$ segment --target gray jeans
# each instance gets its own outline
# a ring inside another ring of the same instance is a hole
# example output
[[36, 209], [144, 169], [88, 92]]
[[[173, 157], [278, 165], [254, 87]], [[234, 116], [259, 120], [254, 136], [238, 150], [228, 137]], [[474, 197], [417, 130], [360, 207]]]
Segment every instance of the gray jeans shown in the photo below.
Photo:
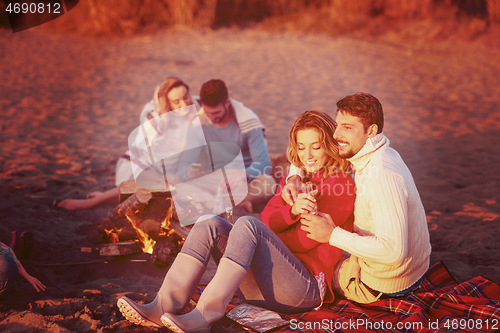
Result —
[[248, 272], [239, 289], [241, 297], [248, 303], [283, 313], [293, 313], [309, 311], [321, 304], [319, 288], [316, 280], [302, 263], [286, 246], [273, 231], [258, 219], [246, 216], [238, 219], [233, 226], [222, 218], [214, 216], [208, 219], [196, 223], [187, 238], [181, 252], [194, 257], [206, 265], [211, 254], [218, 263], [222, 257], [229, 259], [243, 267]]

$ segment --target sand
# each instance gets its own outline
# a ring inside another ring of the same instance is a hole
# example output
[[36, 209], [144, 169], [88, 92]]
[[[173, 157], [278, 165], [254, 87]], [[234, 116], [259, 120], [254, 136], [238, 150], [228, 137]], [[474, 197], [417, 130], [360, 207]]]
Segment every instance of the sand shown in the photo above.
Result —
[[[94, 255], [80, 252], [80, 247], [100, 244], [97, 227], [107, 216], [110, 206], [84, 211], [65, 211], [52, 208], [54, 200], [85, 197], [88, 192], [114, 187], [114, 164], [127, 147], [127, 135], [137, 126], [139, 112], [152, 95], [154, 89], [166, 76], [177, 75], [188, 83], [196, 94], [204, 81], [219, 77], [227, 83], [231, 96], [254, 110], [266, 126], [270, 153], [279, 155], [286, 149], [288, 131], [296, 117], [305, 110], [335, 111], [335, 102], [343, 96], [360, 91], [373, 93], [383, 103], [386, 117], [385, 133], [406, 162], [413, 174], [426, 210], [433, 249], [432, 263], [442, 260], [459, 282], [481, 275], [500, 283], [500, 243], [495, 241], [500, 215], [499, 137], [500, 123], [499, 101], [500, 79], [499, 50], [473, 41], [450, 41], [417, 43], [392, 35], [385, 38], [341, 37], [229, 29], [206, 32], [181, 30], [117, 39], [63, 35], [36, 28], [15, 34], [6, 29], [0, 30], [0, 240], [7, 242], [12, 230], [29, 230], [36, 236], [33, 257], [23, 261], [27, 270], [48, 286], [45, 292], [37, 293], [26, 281], [20, 280], [0, 302], [0, 331], [21, 332], [65, 332], [150, 331], [124, 321], [116, 306], [116, 301], [122, 294], [145, 303], [153, 299], [166, 271], [149, 263], [132, 263], [125, 259], [78, 265], [53, 265], [101, 260]], [[217, 331], [243, 331], [226, 319], [217, 323]], [[148, 260], [147, 253], [136, 257]]]

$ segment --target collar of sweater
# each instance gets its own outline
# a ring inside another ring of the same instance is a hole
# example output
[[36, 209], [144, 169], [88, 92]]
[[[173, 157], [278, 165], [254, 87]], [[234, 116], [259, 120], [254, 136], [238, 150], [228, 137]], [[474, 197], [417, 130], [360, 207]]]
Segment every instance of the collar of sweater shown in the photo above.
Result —
[[375, 151], [381, 150], [384, 147], [388, 147], [390, 143], [389, 139], [382, 134], [384, 133], [380, 133], [372, 138], [368, 139], [363, 147], [357, 154], [347, 160], [352, 163], [355, 172], [359, 172], [363, 170], [367, 166], [371, 159]]

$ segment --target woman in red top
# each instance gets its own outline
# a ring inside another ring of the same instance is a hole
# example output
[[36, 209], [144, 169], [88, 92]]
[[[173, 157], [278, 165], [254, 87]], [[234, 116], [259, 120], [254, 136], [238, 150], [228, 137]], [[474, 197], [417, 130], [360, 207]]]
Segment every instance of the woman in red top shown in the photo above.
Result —
[[[277, 193], [269, 202], [261, 214], [262, 222], [269, 226], [314, 276], [325, 282], [328, 288], [322, 290], [324, 294], [324, 302], [330, 303], [334, 300], [332, 282], [335, 265], [342, 255], [342, 250], [325, 243], [319, 243], [308, 238], [306, 232], [300, 228], [300, 213], [305, 212], [317, 211], [331, 216], [336, 225], [352, 232], [354, 218], [353, 214], [355, 195], [355, 187], [353, 179], [348, 175], [349, 169], [349, 162], [339, 157], [337, 143], [333, 138], [335, 127], [333, 119], [323, 112], [309, 111], [299, 116], [290, 132], [289, 145], [287, 152], [288, 160], [293, 164], [300, 167], [306, 175], [304, 181], [314, 185], [315, 189], [313, 195], [315, 199], [303, 191], [291, 207], [281, 198], [281, 191], [286, 183], [286, 176], [282, 180]], [[320, 283], [320, 289], [326, 287]]]
[[[299, 116], [291, 131], [288, 153], [289, 158], [295, 165], [301, 165], [311, 181], [318, 186], [316, 199], [313, 194], [299, 194], [293, 205], [286, 205], [278, 193], [269, 203], [262, 214], [263, 221], [247, 216], [239, 218], [234, 225], [217, 216], [205, 216], [200, 218], [190, 232], [179, 254], [170, 268], [154, 301], [142, 306], [125, 297], [118, 299], [118, 306], [128, 320], [137, 324], [152, 326], [164, 325], [174, 332], [210, 332], [211, 324], [223, 316], [230, 300], [237, 290], [245, 302], [283, 313], [293, 313], [309, 311], [321, 305], [326, 290], [325, 301], [332, 301], [331, 283], [334, 267], [342, 252], [326, 243], [321, 244], [309, 239], [306, 232], [301, 229], [300, 214], [318, 209], [319, 214], [327, 213], [331, 215], [336, 224], [348, 229], [352, 227], [354, 202], [354, 182], [345, 172], [348, 168], [348, 163], [337, 156], [338, 149], [333, 137], [335, 126], [333, 119], [324, 112], [308, 111]], [[219, 265], [215, 275], [202, 294], [195, 309], [185, 314], [180, 314], [190, 299], [204, 271], [211, 254]]]

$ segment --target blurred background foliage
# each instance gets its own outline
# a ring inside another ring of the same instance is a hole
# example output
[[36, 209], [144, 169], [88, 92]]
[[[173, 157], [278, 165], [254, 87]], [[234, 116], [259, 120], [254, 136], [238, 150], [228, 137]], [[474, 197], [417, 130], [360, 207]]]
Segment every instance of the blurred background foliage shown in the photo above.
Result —
[[150, 32], [173, 27], [186, 27], [200, 29], [212, 29], [235, 26], [240, 27], [258, 26], [268, 30], [312, 32], [321, 32], [335, 35], [361, 31], [377, 34], [390, 29], [403, 29], [404, 24], [410, 21], [427, 21], [427, 31], [432, 25], [434, 34], [439, 35], [444, 29], [436, 29], [436, 24], [447, 22], [447, 29], [456, 31], [459, 26], [470, 38], [491, 30], [500, 31], [500, 0], [80, 0], [77, 8], [60, 18], [49, 23], [49, 27], [61, 30], [93, 35], [115, 35], [119, 36]]

